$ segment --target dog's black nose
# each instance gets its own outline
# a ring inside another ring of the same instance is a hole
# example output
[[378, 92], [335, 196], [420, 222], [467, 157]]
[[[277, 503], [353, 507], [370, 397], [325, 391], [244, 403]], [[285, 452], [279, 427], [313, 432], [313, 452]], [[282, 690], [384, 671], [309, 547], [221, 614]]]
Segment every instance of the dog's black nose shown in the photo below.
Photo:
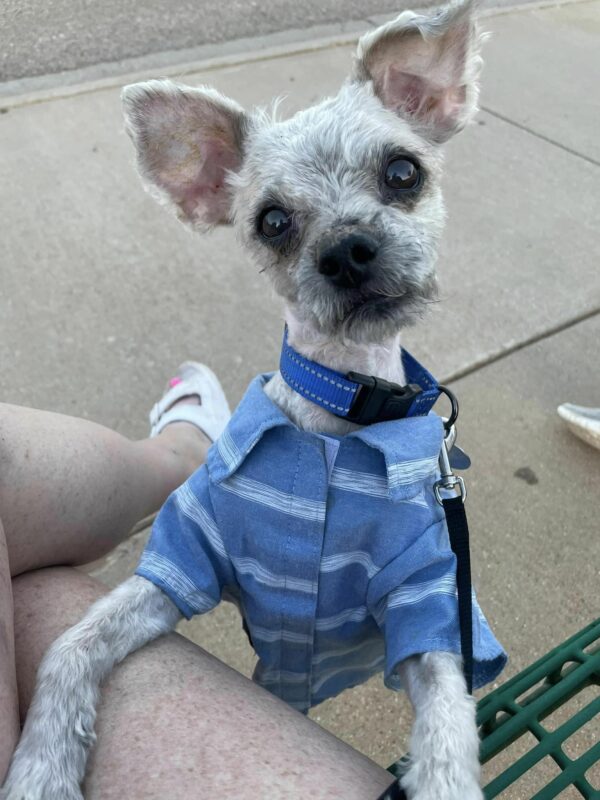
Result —
[[320, 251], [318, 261], [318, 269], [320, 273], [328, 277], [333, 284], [342, 288], [357, 288], [368, 276], [369, 264], [376, 258], [378, 250], [378, 244], [372, 237], [364, 233], [355, 233], [346, 236], [333, 244], [326, 246]]

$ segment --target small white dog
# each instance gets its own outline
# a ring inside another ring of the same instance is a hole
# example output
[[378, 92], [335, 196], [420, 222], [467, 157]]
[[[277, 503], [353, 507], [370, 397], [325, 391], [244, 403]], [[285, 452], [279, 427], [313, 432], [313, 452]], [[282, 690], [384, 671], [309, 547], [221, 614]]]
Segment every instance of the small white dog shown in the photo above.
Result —
[[[427, 17], [407, 12], [360, 39], [351, 77], [337, 95], [282, 122], [262, 111], [248, 112], [213, 89], [182, 87], [165, 80], [128, 86], [122, 93], [128, 130], [136, 147], [140, 172], [154, 194], [194, 228], [232, 222], [284, 301], [288, 336], [280, 372], [257, 378], [203, 467], [172, 496], [159, 516], [136, 575], [93, 606], [82, 621], [54, 642], [41, 664], [37, 689], [1, 796], [6, 800], [80, 800], [87, 756], [93, 741], [98, 689], [116, 663], [157, 636], [172, 630], [180, 618], [212, 609], [224, 594], [238, 603], [259, 658], [255, 679], [301, 711], [382, 670], [390, 688], [405, 688], [415, 709], [410, 765], [401, 782], [410, 800], [481, 800], [475, 708], [462, 675], [454, 564], [443, 513], [433, 492], [443, 431], [440, 419], [425, 407], [403, 419], [354, 414], [356, 383], [349, 370], [401, 385], [430, 378], [407, 354], [400, 358], [399, 330], [415, 318], [435, 292], [434, 264], [445, 217], [440, 187], [443, 143], [469, 123], [477, 108], [480, 40], [470, 2], [448, 6]], [[474, 616], [475, 683], [479, 686], [497, 675], [506, 659], [476, 604]]]

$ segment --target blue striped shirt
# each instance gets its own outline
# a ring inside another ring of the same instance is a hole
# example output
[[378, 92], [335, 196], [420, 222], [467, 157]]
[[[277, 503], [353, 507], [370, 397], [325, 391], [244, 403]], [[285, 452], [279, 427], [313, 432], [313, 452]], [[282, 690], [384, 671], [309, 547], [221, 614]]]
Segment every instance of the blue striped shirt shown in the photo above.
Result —
[[[254, 680], [302, 712], [383, 670], [386, 685], [398, 690], [397, 664], [413, 654], [438, 650], [460, 653], [454, 556], [450, 548], [443, 510], [432, 495], [444, 427], [436, 414], [371, 425], [336, 440], [299, 430], [262, 391], [269, 376], [256, 377], [218, 442], [211, 448], [206, 464], [172, 494], [158, 516], [136, 572], [159, 586], [187, 617], [213, 609], [224, 597], [238, 603], [258, 658]], [[498, 676], [507, 659], [474, 601], [474, 683], [477, 688]]]

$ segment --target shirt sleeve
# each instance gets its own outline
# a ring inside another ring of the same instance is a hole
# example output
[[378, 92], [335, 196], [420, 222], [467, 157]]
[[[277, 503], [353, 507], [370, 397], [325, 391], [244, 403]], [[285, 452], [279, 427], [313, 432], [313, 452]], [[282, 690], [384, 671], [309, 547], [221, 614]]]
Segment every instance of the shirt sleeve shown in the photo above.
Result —
[[[456, 583], [456, 558], [450, 547], [445, 520], [440, 520], [431, 526], [403, 553], [396, 558], [371, 580], [368, 597], [369, 607], [384, 636], [386, 655], [384, 679], [387, 687], [397, 690], [401, 688], [397, 672], [397, 665], [410, 656], [426, 652], [443, 651], [460, 654], [461, 650]], [[481, 686], [497, 676], [506, 663], [506, 655], [494, 637], [475, 600], [473, 607], [474, 686]]]
[[160, 587], [175, 604], [186, 618], [209, 611], [219, 603], [224, 587], [233, 583], [233, 570], [215, 516], [210, 496], [207, 467], [202, 467], [170, 496], [156, 518], [151, 535], [135, 573]]

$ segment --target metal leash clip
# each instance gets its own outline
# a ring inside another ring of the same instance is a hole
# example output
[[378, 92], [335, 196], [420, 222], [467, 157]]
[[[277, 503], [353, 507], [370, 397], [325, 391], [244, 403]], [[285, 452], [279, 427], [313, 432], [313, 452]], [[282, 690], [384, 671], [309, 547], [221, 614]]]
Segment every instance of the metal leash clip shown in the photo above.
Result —
[[434, 485], [434, 491], [437, 502], [443, 506], [443, 499], [441, 493], [442, 489], [453, 491], [459, 490], [460, 496], [464, 504], [467, 495], [466, 486], [462, 477], [455, 475], [452, 468], [449, 455], [455, 443], [457, 434], [455, 424], [458, 416], [459, 408], [457, 398], [447, 387], [440, 385], [439, 390], [449, 398], [452, 406], [451, 414], [448, 419], [444, 418], [444, 427], [446, 434], [441, 447], [439, 458], [440, 479]]
[[456, 429], [453, 424], [447, 431], [446, 435], [442, 443], [439, 458], [440, 479], [434, 485], [434, 491], [437, 502], [443, 506], [443, 499], [441, 493], [442, 489], [453, 491], [458, 489], [463, 502], [465, 501], [467, 494], [466, 486], [462, 477], [455, 475], [450, 464], [449, 453], [455, 443], [456, 437]]

